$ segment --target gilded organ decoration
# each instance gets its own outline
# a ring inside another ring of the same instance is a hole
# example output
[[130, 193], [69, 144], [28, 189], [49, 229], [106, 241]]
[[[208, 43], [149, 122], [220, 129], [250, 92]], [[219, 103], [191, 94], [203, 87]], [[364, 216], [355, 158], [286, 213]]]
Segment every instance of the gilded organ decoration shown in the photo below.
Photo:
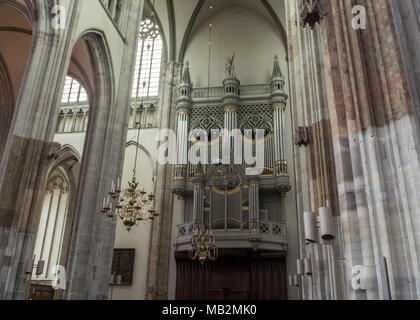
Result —
[[227, 61], [225, 67], [226, 74], [228, 77], [229, 78], [235, 78], [236, 76], [235, 71], [235, 67], [234, 63], [235, 59], [235, 54], [233, 54], [232, 58], [229, 58], [228, 56]]
[[220, 165], [218, 166], [212, 166], [208, 172], [207, 176], [208, 184], [211, 186], [216, 188], [220, 190], [228, 191], [233, 190], [243, 183], [245, 179], [244, 175], [245, 175], [242, 165]]

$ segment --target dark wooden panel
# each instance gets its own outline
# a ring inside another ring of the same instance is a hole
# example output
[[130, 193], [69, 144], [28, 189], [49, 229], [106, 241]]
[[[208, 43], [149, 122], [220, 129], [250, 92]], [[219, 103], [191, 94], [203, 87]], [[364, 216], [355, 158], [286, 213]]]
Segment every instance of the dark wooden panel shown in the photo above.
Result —
[[28, 299], [31, 300], [54, 300], [54, 296], [55, 292], [51, 285], [47, 285], [31, 284], [30, 286], [30, 290]]
[[121, 275], [121, 286], [128, 286], [132, 285], [132, 282], [134, 269], [135, 249], [114, 249], [111, 274]]
[[179, 253], [176, 256], [177, 268], [177, 277], [176, 298], [180, 300], [186, 299], [191, 300], [245, 300], [249, 299], [258, 300], [287, 300], [287, 288], [286, 261], [283, 253], [267, 254], [250, 254], [243, 250], [231, 250], [223, 250], [218, 259], [215, 261], [202, 266], [196, 261], [192, 261], [186, 258], [185, 254]]

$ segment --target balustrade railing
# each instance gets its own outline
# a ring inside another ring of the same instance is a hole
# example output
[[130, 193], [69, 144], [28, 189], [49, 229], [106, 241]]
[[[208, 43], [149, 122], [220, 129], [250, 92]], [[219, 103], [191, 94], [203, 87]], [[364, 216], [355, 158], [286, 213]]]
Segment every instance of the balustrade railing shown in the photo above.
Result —
[[84, 132], [87, 130], [87, 126], [89, 117], [89, 105], [72, 105], [70, 106], [61, 106], [60, 111], [58, 118], [57, 127], [56, 133], [78, 132]]
[[[56, 133], [69, 133], [86, 132], [87, 130], [89, 118], [89, 104], [65, 104], [60, 107]], [[136, 128], [136, 123], [140, 123], [142, 128], [153, 128], [157, 127], [157, 99], [152, 99], [142, 102], [136, 101], [130, 102], [130, 118], [128, 123], [129, 129]]]
[[[218, 98], [221, 98], [224, 94], [224, 87], [220, 87], [200, 88], [193, 88], [192, 93], [192, 99]], [[253, 96], [268, 95], [271, 93], [271, 89], [270, 84], [262, 84], [258, 85], [246, 85], [240, 86], [240, 96]]]
[[[228, 234], [234, 232], [239, 232], [243, 234], [252, 234], [254, 237], [256, 234], [260, 235], [263, 240], [285, 243], [287, 242], [286, 233], [286, 227], [285, 223], [276, 222], [268, 221], [256, 221], [251, 223], [252, 228], [243, 229], [239, 231], [238, 229], [226, 230], [214, 230], [214, 235], [216, 238], [223, 238], [223, 234]], [[188, 222], [181, 224], [177, 225], [177, 241], [178, 243], [191, 241], [190, 240], [194, 233], [195, 222]]]
[[155, 99], [151, 101], [147, 101], [142, 104], [139, 102], [132, 102], [131, 105], [130, 113], [129, 128], [136, 128], [136, 123], [140, 123], [142, 128], [155, 128], [157, 125], [157, 103]]

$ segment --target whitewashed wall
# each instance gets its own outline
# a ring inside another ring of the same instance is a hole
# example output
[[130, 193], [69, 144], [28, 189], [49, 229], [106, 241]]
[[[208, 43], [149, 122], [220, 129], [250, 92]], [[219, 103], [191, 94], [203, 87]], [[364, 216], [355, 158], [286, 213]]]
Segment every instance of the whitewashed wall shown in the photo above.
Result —
[[243, 85], [269, 82], [272, 72], [272, 64], [275, 53], [279, 56], [283, 73], [287, 73], [286, 48], [282, 42], [280, 33], [273, 21], [268, 21], [261, 15], [241, 7], [230, 7], [202, 23], [193, 33], [185, 54], [184, 62], [189, 60], [192, 81], [196, 87], [207, 87], [209, 49], [208, 51], [209, 33], [209, 24], [213, 24], [210, 83], [211, 86], [220, 86], [226, 77], [224, 70], [227, 58], [236, 53], [235, 62], [237, 73], [237, 77]]
[[[150, 233], [150, 225], [142, 224], [128, 232], [121, 222], [119, 221], [116, 228], [115, 248], [135, 248], [135, 254], [134, 273], [132, 286], [127, 286], [115, 287], [112, 292], [112, 300], [138, 300], [145, 299], [147, 269], [149, 257]], [[157, 129], [142, 129], [140, 135], [140, 145], [136, 170], [138, 171], [136, 175], [140, 190], [144, 188], [146, 192], [154, 192], [156, 159], [155, 153], [156, 147], [156, 137]], [[83, 152], [85, 133], [60, 133], [55, 136], [54, 141], [63, 145], [67, 144], [73, 146], [81, 155]], [[134, 167], [135, 151], [135, 145], [129, 144], [126, 149], [122, 179], [123, 187], [128, 187], [127, 183], [132, 177], [132, 171]], [[136, 142], [137, 134], [137, 130], [129, 130], [127, 137], [127, 143]]]

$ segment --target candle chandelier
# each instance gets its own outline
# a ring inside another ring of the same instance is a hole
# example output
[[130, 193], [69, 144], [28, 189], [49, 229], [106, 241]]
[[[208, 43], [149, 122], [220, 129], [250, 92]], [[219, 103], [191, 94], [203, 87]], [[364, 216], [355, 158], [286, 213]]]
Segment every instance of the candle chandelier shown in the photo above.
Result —
[[152, 221], [159, 215], [154, 208], [154, 203], [155, 195], [152, 193], [147, 194], [144, 190], [138, 190], [139, 183], [136, 180], [136, 170], [138, 155], [139, 138], [141, 126], [140, 123], [136, 123], [137, 129], [137, 139], [135, 161], [131, 181], [128, 182], [128, 188], [121, 190], [120, 179], [118, 179], [116, 186], [113, 180], [112, 182], [111, 190], [109, 193], [107, 199], [104, 199], [103, 207], [101, 213], [109, 219], [113, 223], [117, 223], [119, 217], [128, 231], [141, 222], [147, 223]]
[[189, 249], [188, 254], [189, 259], [194, 260], [198, 260], [203, 265], [207, 261], [213, 261], [217, 259], [218, 255], [218, 248], [216, 247], [215, 240], [211, 231], [210, 231], [203, 226], [199, 229], [197, 228], [194, 230], [194, 234], [192, 238], [192, 247]]
[[[212, 231], [207, 230], [199, 221], [195, 221], [193, 233], [191, 243], [191, 247], [188, 251], [188, 255], [189, 259], [194, 260], [198, 260], [203, 266], [206, 261], [213, 261], [217, 259], [218, 255], [218, 249], [216, 246]], [[210, 31], [209, 32], [209, 51], [208, 74], [208, 99], [209, 101], [210, 83], [210, 66], [211, 58], [212, 36], [212, 24], [209, 24]], [[214, 6], [210, 6], [210, 10], [212, 10]]]

